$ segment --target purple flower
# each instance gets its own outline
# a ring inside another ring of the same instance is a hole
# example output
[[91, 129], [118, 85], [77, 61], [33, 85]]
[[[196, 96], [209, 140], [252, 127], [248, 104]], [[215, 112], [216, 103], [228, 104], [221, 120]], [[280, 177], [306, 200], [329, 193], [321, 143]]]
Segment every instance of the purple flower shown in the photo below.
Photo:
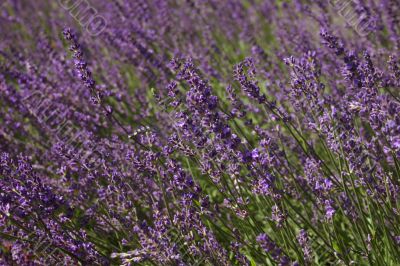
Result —
[[336, 211], [332, 206], [332, 201], [330, 200], [325, 200], [324, 204], [325, 206], [325, 216], [327, 220], [331, 221]]

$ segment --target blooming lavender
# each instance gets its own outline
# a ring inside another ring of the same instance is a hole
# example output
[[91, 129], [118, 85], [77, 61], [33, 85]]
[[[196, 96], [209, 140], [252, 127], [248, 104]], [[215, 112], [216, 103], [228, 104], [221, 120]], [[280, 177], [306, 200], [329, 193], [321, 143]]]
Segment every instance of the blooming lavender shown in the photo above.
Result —
[[[118, 1], [90, 0], [77, 3], [62, 3], [63, 8], [49, 1], [1, 1], [0, 30], [0, 265], [343, 265], [400, 265], [400, 201], [400, 111], [399, 4], [396, 0], [374, 1], [350, 1], [351, 14], [337, 8], [346, 2], [293, 0], [283, 1], [160, 1], [152, 0]], [[82, 20], [90, 20], [93, 25], [107, 25], [96, 35]], [[104, 24], [97, 24], [92, 15], [94, 11]]]

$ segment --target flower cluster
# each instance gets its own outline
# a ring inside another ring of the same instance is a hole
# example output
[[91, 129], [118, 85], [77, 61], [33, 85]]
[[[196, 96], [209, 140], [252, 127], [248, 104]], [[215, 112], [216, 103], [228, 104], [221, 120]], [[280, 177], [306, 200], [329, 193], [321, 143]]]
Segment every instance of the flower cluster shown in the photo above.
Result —
[[338, 15], [346, 1], [310, 1], [306, 0], [268, 1], [217, 0], [199, 1], [140, 0], [130, 1], [88, 0], [102, 20], [102, 31], [94, 36], [78, 25], [82, 14], [71, 7], [69, 14], [55, 2], [47, 1], [4, 1], [0, 19], [0, 265], [317, 265], [400, 265], [400, 27], [399, 20], [400, 2], [394, 0], [376, 1], [349, 1], [360, 25], [349, 24], [348, 17]]

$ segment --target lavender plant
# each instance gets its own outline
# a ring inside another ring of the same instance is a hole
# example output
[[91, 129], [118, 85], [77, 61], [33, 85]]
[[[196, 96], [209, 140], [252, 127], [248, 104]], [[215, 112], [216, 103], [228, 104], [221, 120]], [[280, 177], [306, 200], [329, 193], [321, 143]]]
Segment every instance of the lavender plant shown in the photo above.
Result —
[[400, 52], [400, 2], [393, 0], [372, 1], [244, 0], [173, 1], [169, 0], [102, 1], [33, 1], [11, 0], [1, 1], [0, 58], [0, 265], [357, 265], [400, 265]]

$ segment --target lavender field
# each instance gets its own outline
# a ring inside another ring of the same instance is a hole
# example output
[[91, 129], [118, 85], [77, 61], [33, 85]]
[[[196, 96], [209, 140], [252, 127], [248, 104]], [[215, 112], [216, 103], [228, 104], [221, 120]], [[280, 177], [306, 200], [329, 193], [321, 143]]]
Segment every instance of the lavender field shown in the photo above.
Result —
[[0, 265], [151, 265], [155, 266], [306, 265], [400, 265], [400, 0], [0, 0]]

